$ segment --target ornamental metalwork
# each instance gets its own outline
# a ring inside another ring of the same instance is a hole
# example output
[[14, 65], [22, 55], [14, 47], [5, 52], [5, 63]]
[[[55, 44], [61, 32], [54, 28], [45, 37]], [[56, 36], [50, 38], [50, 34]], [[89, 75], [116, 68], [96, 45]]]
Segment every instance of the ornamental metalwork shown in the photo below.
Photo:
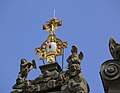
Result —
[[51, 62], [49, 63], [54, 62], [55, 62], [55, 57], [58, 56], [62, 55], [63, 53], [63, 49], [66, 48], [67, 48], [68, 44], [68, 42], [62, 42], [62, 40], [61, 39], [56, 37], [55, 33], [54, 33], [57, 28], [62, 25], [62, 21], [57, 19], [58, 18], [53, 17], [55, 18], [52, 18], [48, 23], [47, 21], [45, 25], [43, 25], [43, 30], [46, 30], [50, 32], [50, 34], [47, 39], [40, 47], [35, 49], [35, 53], [38, 54], [40, 54], [40, 60], [47, 59], [47, 62]]

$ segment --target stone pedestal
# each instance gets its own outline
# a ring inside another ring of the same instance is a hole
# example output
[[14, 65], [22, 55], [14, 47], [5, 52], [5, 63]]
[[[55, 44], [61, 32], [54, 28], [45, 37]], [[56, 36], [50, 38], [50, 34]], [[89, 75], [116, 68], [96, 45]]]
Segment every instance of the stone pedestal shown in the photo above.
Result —
[[104, 62], [101, 67], [100, 74], [102, 81], [105, 93], [120, 93], [120, 60], [108, 60]]
[[60, 66], [57, 62], [50, 64], [48, 64], [40, 66], [39, 67], [43, 75], [44, 71], [48, 70], [47, 71], [51, 72], [56, 70], [57, 72], [61, 72], [62, 70]]

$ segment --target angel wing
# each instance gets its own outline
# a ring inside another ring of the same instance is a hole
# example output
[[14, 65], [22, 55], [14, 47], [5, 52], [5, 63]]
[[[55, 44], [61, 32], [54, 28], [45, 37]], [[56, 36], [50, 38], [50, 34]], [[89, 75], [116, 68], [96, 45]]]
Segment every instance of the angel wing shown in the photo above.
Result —
[[83, 59], [84, 55], [81, 51], [79, 55], [78, 55], [81, 62]]

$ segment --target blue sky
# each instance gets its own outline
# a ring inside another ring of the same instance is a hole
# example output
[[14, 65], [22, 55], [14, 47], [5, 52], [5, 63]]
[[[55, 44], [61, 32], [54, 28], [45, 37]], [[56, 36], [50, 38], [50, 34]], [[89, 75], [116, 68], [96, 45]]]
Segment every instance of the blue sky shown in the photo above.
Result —
[[[8, 93], [12, 90], [12, 86], [14, 85], [19, 71], [20, 59], [25, 57], [29, 61], [35, 59], [38, 66], [42, 65], [42, 61], [39, 60], [39, 56], [34, 54], [34, 49], [38, 47], [47, 39], [48, 33], [42, 30], [42, 25], [47, 21], [53, 17], [53, 10], [56, 9], [56, 17], [60, 18], [63, 22], [63, 26], [61, 27], [55, 32], [57, 37], [61, 38], [64, 41], [68, 41], [68, 47], [66, 50], [65, 48], [64, 70], [67, 65], [66, 58], [71, 54], [70, 50], [72, 45], [77, 45], [80, 51], [84, 52], [84, 58], [81, 64], [82, 72], [90, 87], [91, 91], [90, 93], [104, 93], [102, 84], [99, 73], [101, 64], [106, 60], [112, 58], [109, 51], [108, 44], [109, 39], [112, 35], [116, 40], [118, 42], [120, 42], [120, 0], [0, 0], [0, 46], [0, 83], [0, 93]], [[40, 72], [39, 67], [37, 70], [33, 70], [29, 73], [28, 78], [31, 79], [35, 79], [35, 77], [39, 76]]]

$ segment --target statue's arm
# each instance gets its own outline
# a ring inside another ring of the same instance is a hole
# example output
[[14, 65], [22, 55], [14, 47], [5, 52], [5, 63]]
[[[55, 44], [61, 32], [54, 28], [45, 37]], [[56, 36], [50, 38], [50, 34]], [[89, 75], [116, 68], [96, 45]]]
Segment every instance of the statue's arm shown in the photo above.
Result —
[[70, 55], [67, 59], [66, 61], [69, 62], [71, 61], [72, 56]]

